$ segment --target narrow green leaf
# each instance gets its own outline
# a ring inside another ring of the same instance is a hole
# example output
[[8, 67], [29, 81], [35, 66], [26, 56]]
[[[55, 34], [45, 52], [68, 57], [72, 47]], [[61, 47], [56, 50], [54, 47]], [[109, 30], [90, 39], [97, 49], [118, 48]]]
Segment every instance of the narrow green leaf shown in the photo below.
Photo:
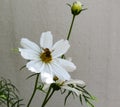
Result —
[[83, 96], [88, 107], [90, 106], [93, 107], [95, 106], [89, 101], [85, 95], [83, 95]]
[[61, 90], [60, 88], [61, 94], [63, 94], [67, 91], [66, 90], [65, 88], [62, 92], [62, 88]]
[[14, 51], [12, 52], [18, 53], [19, 51], [19, 49], [18, 48], [14, 48], [10, 50]]
[[66, 105], [66, 102], [68, 98], [72, 92], [73, 91], [69, 91], [66, 97], [65, 96], [64, 105]]
[[19, 69], [20, 71], [26, 67], [26, 65], [23, 66]]
[[88, 99], [87, 104], [89, 106], [94, 107], [94, 106]]
[[27, 79], [28, 79], [38, 74], [36, 73], [35, 73], [31, 75], [26, 78]]
[[[16, 104], [17, 106], [18, 107], [19, 107], [20, 104], [19, 103], [24, 100], [22, 99], [18, 99], [18, 100], [14, 102], [14, 105], [13, 103], [11, 107], [15, 107]], [[23, 103], [22, 105], [24, 105]]]
[[71, 9], [71, 5], [69, 3], [65, 3], [70, 7]]
[[[10, 107], [12, 107], [13, 104], [17, 101], [18, 101], [19, 97], [18, 95], [19, 93], [18, 89], [14, 86], [16, 85], [13, 85], [11, 81], [8, 79], [7, 80], [3, 78], [1, 78], [0, 84], [1, 82], [0, 87], [0, 105], [6, 105]], [[20, 107], [18, 106], [20, 105], [16, 106], [14, 107]]]
[[82, 96], [81, 94], [79, 97], [81, 105], [83, 105]]

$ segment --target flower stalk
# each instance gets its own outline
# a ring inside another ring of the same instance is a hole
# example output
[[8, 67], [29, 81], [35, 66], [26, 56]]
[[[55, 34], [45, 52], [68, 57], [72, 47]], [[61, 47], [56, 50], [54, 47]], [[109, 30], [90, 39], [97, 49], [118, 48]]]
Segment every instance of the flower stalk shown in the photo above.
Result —
[[51, 90], [51, 84], [46, 95], [41, 107], [44, 107], [47, 102], [46, 102]]
[[75, 18], [75, 16], [74, 14], [72, 20], [69, 31], [67, 38], [68, 41], [70, 38], [70, 36], [72, 29]]
[[36, 79], [33, 92], [31, 97], [27, 105], [27, 107], [29, 107], [32, 101], [37, 89], [37, 87], [39, 76], [40, 74], [38, 72]]
[[[53, 89], [52, 92], [51, 92], [51, 89], [52, 89], [51, 85], [50, 85], [49, 89], [43, 102], [41, 107], [45, 107], [45, 105], [47, 104], [48, 101], [49, 101], [49, 99], [52, 97], [53, 93], [56, 91]], [[51, 93], [50, 92], [51, 92]]]

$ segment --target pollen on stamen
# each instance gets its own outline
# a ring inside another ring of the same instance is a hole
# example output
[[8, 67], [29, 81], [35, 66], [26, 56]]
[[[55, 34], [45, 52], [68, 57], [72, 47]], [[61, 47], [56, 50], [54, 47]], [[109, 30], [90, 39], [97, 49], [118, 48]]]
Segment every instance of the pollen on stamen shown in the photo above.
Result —
[[40, 57], [43, 62], [48, 63], [52, 61], [52, 58], [50, 50], [47, 48], [46, 48], [42, 50], [44, 51], [44, 52], [40, 54]]

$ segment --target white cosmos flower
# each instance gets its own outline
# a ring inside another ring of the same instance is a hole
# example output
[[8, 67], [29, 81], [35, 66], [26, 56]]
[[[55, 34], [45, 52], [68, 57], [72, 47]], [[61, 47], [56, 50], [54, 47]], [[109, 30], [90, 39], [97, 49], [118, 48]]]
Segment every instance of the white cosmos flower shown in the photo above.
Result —
[[[48, 76], [52, 77], [56, 76], [62, 80], [70, 80], [71, 77], [70, 76], [68, 72], [76, 69], [76, 67], [72, 62], [61, 58], [61, 56], [67, 52], [70, 46], [68, 41], [66, 40], [60, 40], [53, 45], [53, 37], [50, 31], [46, 32], [43, 32], [40, 38], [40, 46], [39, 46], [35, 43], [31, 41], [26, 38], [22, 38], [21, 41], [21, 46], [24, 48], [19, 48], [20, 53], [21, 51], [21, 56], [25, 59], [30, 61], [26, 64], [26, 67], [31, 71], [37, 73], [41, 73], [41, 78], [43, 82], [49, 81], [48, 78]], [[51, 83], [54, 81], [50, 80], [50, 84]]]
[[[75, 93], [76, 93], [77, 97], [78, 96], [83, 93], [81, 92], [83, 91], [77, 90], [77, 85], [82, 86], [80, 87], [84, 87], [85, 86], [85, 82], [81, 80], [75, 79], [71, 79], [67, 81], [65, 81], [57, 80], [53, 82], [62, 89], [67, 89], [65, 90], [71, 91]], [[45, 84], [43, 88], [44, 91], [50, 87], [50, 84]], [[72, 87], [69, 85], [73, 85], [73, 87]]]

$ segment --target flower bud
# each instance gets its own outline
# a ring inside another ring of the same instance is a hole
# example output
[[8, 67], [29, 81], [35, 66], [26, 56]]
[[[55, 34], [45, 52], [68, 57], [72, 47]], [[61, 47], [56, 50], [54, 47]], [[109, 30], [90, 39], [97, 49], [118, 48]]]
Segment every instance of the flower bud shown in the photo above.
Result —
[[75, 1], [71, 7], [71, 11], [73, 15], [78, 15], [82, 10], [82, 4], [78, 1], [76, 1], [76, 3]]

